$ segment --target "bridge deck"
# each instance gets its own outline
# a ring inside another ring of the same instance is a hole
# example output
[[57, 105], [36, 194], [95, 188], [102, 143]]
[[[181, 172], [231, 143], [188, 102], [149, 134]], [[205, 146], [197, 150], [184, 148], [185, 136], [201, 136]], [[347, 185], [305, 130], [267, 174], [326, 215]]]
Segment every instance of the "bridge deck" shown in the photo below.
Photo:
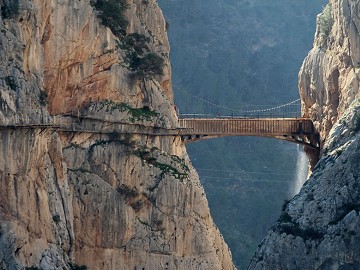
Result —
[[316, 133], [311, 120], [304, 118], [266, 118], [262, 119], [238, 118], [195, 118], [193, 119], [180, 119], [179, 122], [181, 129], [182, 127], [181, 135], [189, 142], [210, 138], [228, 136], [252, 136], [271, 137], [307, 145], [313, 147], [318, 147], [318, 137]]
[[102, 121], [102, 125], [96, 126], [93, 119], [83, 119], [80, 122], [70, 118], [66, 118], [61, 121], [44, 124], [33, 124], [29, 123], [25, 124], [0, 125], [0, 129], [33, 128], [38, 128], [43, 129], [50, 128], [65, 132], [109, 133], [134, 134], [140, 134], [158, 136], [181, 136], [185, 142], [194, 142], [199, 140], [227, 136], [253, 136], [270, 137], [306, 145], [313, 148], [319, 148], [319, 137], [314, 128], [311, 120], [304, 118], [195, 118], [179, 119], [179, 124], [177, 128], [167, 129], [168, 128], [146, 126]]
[[192, 134], [221, 135], [233, 134], [236, 135], [261, 135], [265, 134], [274, 135], [287, 135], [295, 133], [303, 133], [310, 134], [314, 133], [314, 128], [311, 120], [304, 118], [277, 118], [273, 119], [269, 118], [261, 119], [237, 118], [232, 119], [214, 118], [202, 118], [198, 119], [179, 119], [180, 128], [184, 128], [184, 133]]

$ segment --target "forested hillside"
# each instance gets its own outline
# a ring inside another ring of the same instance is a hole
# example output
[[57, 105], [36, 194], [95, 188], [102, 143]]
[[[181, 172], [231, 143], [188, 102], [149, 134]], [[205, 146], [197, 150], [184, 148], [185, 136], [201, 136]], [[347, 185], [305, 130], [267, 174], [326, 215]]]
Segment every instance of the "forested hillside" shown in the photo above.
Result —
[[[254, 108], [248, 105], [268, 105], [269, 107], [298, 99], [297, 76], [301, 63], [311, 47], [315, 29], [316, 14], [320, 12], [327, 1], [297, 0], [230, 0], [226, 1], [210, 0], [158, 0], [168, 22], [175, 97], [175, 101], [181, 113], [197, 112], [202, 113], [230, 113], [222, 107], [233, 108]], [[231, 249], [235, 263], [239, 269], [245, 269], [251, 256], [270, 226], [277, 220], [283, 201], [293, 195], [291, 191], [294, 180], [297, 157], [297, 146], [285, 142], [258, 138], [225, 138], [188, 145], [187, 149], [205, 187], [212, 214]], [[220, 105], [215, 107], [212, 103]]]

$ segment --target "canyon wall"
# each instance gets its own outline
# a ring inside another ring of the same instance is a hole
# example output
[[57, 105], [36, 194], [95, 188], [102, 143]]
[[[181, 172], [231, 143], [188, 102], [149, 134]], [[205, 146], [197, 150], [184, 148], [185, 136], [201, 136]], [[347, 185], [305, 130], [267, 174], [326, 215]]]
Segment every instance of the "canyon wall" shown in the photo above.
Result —
[[359, 98], [360, 62], [360, 19], [359, 15], [360, 5], [357, 1], [348, 0], [346, 1], [330, 1], [322, 13], [317, 16], [317, 29], [312, 50], [310, 51], [303, 64], [299, 73], [299, 89], [302, 100], [302, 108], [303, 116], [312, 118], [316, 128], [320, 133], [323, 144], [332, 127], [339, 119], [355, 98]]
[[[139, 0], [129, 1], [124, 11], [126, 26], [117, 37], [107, 26], [96, 3], [86, 0], [14, 1], [0, 0], [1, 9], [0, 28], [0, 58], [3, 63], [0, 67], [0, 122], [2, 126], [0, 144], [0, 269], [20, 269], [35, 267], [42, 269], [73, 269], [82, 264], [89, 269], [233, 269], [230, 251], [212, 220], [204, 191], [192, 166], [180, 137], [164, 136], [165, 130], [177, 127], [177, 117], [174, 109], [169, 58], [169, 46], [166, 33], [166, 23], [155, 0]], [[139, 62], [135, 70], [129, 63], [130, 51], [141, 55], [134, 60], [141, 61], [150, 54], [156, 59], [162, 59], [161, 72], [139, 74]], [[163, 136], [148, 136], [141, 131], [145, 128]], [[61, 129], [65, 123], [73, 129]]]
[[289, 202], [284, 202], [284, 210], [279, 219], [262, 242], [250, 263], [248, 269], [360, 269], [360, 251], [359, 247], [360, 231], [359, 203], [360, 199], [359, 171], [360, 163], [360, 102], [359, 98], [360, 36], [360, 20], [359, 16], [360, 2], [355, 0], [331, 0], [317, 19], [317, 28], [313, 48], [307, 56], [299, 73], [299, 87], [302, 100], [302, 107], [303, 115], [312, 119], [321, 136], [322, 156], [313, 170], [312, 174], [299, 193]]

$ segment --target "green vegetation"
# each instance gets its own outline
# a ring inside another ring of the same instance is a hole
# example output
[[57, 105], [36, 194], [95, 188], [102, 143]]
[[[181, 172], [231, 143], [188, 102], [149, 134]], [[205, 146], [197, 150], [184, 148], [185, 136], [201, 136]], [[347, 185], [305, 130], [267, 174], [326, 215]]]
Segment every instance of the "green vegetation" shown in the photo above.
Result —
[[133, 73], [134, 77], [138, 79], [151, 78], [158, 75], [163, 75], [164, 59], [156, 53], [152, 52], [150, 47], [148, 43], [150, 42], [150, 38], [138, 33], [133, 33], [128, 35], [119, 43], [119, 47], [125, 51], [126, 55], [125, 62], [128, 67]]
[[[163, 75], [164, 60], [161, 56], [154, 52], [151, 52], [149, 44], [150, 38], [138, 33], [127, 34], [126, 29], [128, 22], [125, 17], [125, 12], [128, 7], [126, 0], [91, 0], [90, 4], [92, 5], [94, 9], [98, 11], [103, 25], [110, 28], [114, 35], [120, 38], [119, 47], [124, 50], [126, 55], [125, 59], [125, 63], [130, 70], [133, 71], [134, 78], [139, 79], [151, 78], [158, 75]], [[143, 1], [143, 4], [148, 4], [148, 1]]]
[[95, 147], [100, 146], [104, 147], [110, 144], [111, 143], [113, 143], [117, 145], [122, 145], [126, 147], [127, 149], [127, 151], [133, 151], [136, 145], [136, 142], [132, 139], [132, 135], [130, 134], [121, 135], [116, 133], [110, 133], [109, 135], [109, 139], [107, 140], [99, 140], [97, 141], [89, 147], [89, 153], [92, 154], [95, 148]]
[[1, 7], [1, 17], [4, 19], [8, 19], [16, 17], [19, 13], [19, 0], [5, 0], [2, 6]]
[[147, 121], [151, 121], [152, 119], [153, 118], [158, 116], [160, 114], [158, 113], [153, 111], [147, 106], [142, 107], [144, 108], [133, 108], [125, 104], [123, 104], [123, 110], [127, 110], [131, 116], [130, 119], [131, 122], [143, 121], [143, 120]]
[[129, 66], [130, 70], [134, 71], [134, 74], [136, 78], [150, 78], [159, 75], [163, 75], [163, 73], [164, 59], [156, 53], [152, 52], [148, 53], [142, 57], [132, 54], [130, 59]]
[[126, 0], [91, 0], [90, 3], [94, 9], [95, 9], [99, 12], [99, 16], [104, 26], [108, 27], [112, 31], [114, 35], [118, 37], [122, 37], [126, 35], [126, 27], [128, 26], [128, 22], [125, 16], [125, 12], [128, 7]]
[[320, 34], [324, 36], [324, 37], [328, 37], [331, 31], [333, 23], [333, 20], [331, 14], [331, 5], [329, 2], [324, 8], [321, 14], [319, 15], [318, 20], [318, 25]]
[[57, 214], [52, 217], [52, 218], [55, 223], [59, 223], [61, 219], [60, 220], [60, 215]]
[[172, 155], [171, 158], [174, 161], [172, 162], [178, 163], [183, 171], [190, 172], [190, 170], [188, 166], [186, 165], [185, 160], [175, 155]]
[[188, 176], [188, 174], [187, 173], [183, 173], [179, 172], [179, 170], [172, 166], [168, 164], [157, 162], [156, 161], [153, 165], [158, 168], [162, 171], [162, 174], [160, 175], [166, 174], [171, 175], [175, 178], [181, 180], [182, 180]]
[[115, 141], [109, 140], [100, 140], [98, 141], [97, 141], [89, 147], [89, 153], [92, 154], [95, 148], [95, 147], [99, 146], [103, 146], [104, 147], [109, 144]]
[[[134, 151], [133, 154], [140, 158], [143, 161], [161, 170], [160, 177], [161, 180], [165, 174], [173, 176], [174, 178], [179, 180], [183, 180], [188, 177], [189, 171], [190, 173], [189, 168], [185, 165], [185, 161], [182, 159], [178, 158], [174, 158], [174, 156], [171, 156], [171, 160], [170, 164], [165, 163], [161, 162], [158, 161], [158, 157], [157, 159], [154, 154], [155, 152], [159, 152], [160, 151], [156, 148], [149, 149], [145, 147], [141, 147], [141, 148]], [[181, 168], [176, 168], [179, 167]]]
[[124, 39], [119, 43], [119, 47], [129, 53], [135, 52], [137, 55], [141, 55], [147, 52], [150, 52], [150, 48], [148, 43], [150, 42], [150, 38], [138, 33], [131, 33], [124, 37]]
[[115, 110], [118, 110], [122, 112], [126, 112], [125, 111], [129, 114], [130, 118], [129, 117], [130, 122], [147, 121], [152, 121], [153, 119], [154, 118], [159, 116], [159, 113], [156, 112], [152, 110], [147, 106], [145, 106], [141, 108], [134, 108], [127, 104], [123, 103], [117, 103], [110, 100], [105, 100], [100, 103], [101, 108], [106, 108], [106, 112], [111, 112]]
[[134, 151], [133, 154], [140, 158], [141, 160], [145, 161], [149, 164], [154, 164], [156, 161], [156, 157], [155, 159], [152, 155], [153, 149], [149, 149], [145, 147], [141, 147], [141, 148]]
[[[128, 22], [125, 17], [125, 12], [128, 7], [126, 0], [91, 0], [90, 4], [99, 12], [99, 17], [101, 18], [103, 25], [110, 28], [114, 35], [120, 38], [119, 47], [126, 52], [125, 63], [130, 70], [134, 72], [133, 74], [135, 78], [140, 79], [150, 78], [157, 75], [163, 75], [164, 58], [155, 53], [151, 52], [149, 44], [150, 38], [138, 33], [127, 34], [126, 29]], [[148, 1], [143, 1], [143, 4], [148, 4]]]
[[47, 105], [47, 101], [48, 95], [44, 90], [40, 90], [39, 98], [39, 102], [42, 106], [46, 106]]

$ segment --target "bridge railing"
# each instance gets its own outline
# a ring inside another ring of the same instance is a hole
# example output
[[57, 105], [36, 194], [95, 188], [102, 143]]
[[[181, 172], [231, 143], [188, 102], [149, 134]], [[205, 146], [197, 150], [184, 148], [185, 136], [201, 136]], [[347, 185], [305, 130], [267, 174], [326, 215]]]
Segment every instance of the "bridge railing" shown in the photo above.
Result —
[[303, 134], [312, 134], [314, 130], [311, 120], [302, 118], [287, 118], [283, 119], [279, 118], [262, 118], [258, 119], [248, 118], [235, 118], [231, 119], [209, 118], [199, 118], [195, 119], [189, 118], [179, 120], [180, 126], [187, 129], [183, 131], [184, 134], [203, 135], [214, 135], [212, 134], [223, 135], [229, 134], [236, 135], [272, 135], [276, 136], [280, 135]]

